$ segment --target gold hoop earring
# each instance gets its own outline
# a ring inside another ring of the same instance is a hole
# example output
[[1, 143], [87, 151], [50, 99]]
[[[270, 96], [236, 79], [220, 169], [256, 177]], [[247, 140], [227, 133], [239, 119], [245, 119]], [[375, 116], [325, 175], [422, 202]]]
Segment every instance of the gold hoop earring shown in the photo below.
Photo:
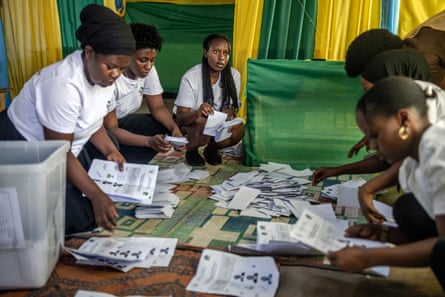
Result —
[[405, 126], [401, 126], [398, 132], [398, 133], [401, 140], [407, 140], [409, 136], [409, 134], [407, 128]]

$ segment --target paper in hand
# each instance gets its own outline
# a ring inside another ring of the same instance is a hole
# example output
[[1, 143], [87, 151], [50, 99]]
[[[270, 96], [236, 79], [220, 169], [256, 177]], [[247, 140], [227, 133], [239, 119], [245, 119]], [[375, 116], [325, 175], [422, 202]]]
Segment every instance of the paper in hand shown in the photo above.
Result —
[[164, 139], [164, 141], [170, 142], [171, 143], [176, 147], [180, 147], [188, 143], [188, 139], [187, 141], [186, 137], [175, 137], [166, 135]]
[[208, 115], [205, 127], [204, 128], [203, 135], [215, 136], [218, 128], [222, 127], [227, 118], [227, 114], [222, 112], [216, 111], [214, 111], [214, 113]]

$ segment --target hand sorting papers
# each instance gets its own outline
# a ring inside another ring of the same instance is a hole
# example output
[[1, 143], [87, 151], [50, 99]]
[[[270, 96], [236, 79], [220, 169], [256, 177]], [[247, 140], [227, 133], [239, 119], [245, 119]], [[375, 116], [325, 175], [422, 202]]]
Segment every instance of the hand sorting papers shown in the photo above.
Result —
[[[326, 254], [329, 251], [337, 251], [343, 248], [353, 246], [358, 246], [364, 248], [389, 248], [389, 245], [385, 243], [357, 238], [344, 238], [345, 223], [327, 220], [308, 209], [305, 209], [295, 225], [292, 227], [290, 235], [297, 240], [302, 242]], [[371, 267], [367, 270], [382, 276], [389, 276], [389, 266], [374, 266], [376, 267]]]
[[190, 291], [200, 292], [214, 294], [249, 297], [254, 297], [258, 296], [265, 297], [274, 297], [279, 283], [279, 273], [273, 257], [246, 257], [214, 250], [204, 249], [201, 256], [196, 273], [186, 289]]
[[136, 267], [147, 268], [154, 266], [167, 267], [169, 264], [174, 254], [178, 240], [175, 238], [138, 237], [116, 238], [92, 237], [83, 243], [78, 250], [65, 247], [65, 249], [74, 256], [79, 264], [96, 265], [105, 265], [121, 271], [126, 272]]
[[124, 163], [124, 170], [120, 171], [116, 162], [97, 159], [94, 159], [88, 172], [89, 175], [104, 192], [115, 202], [123, 201], [148, 205], [152, 203], [158, 172], [158, 166], [156, 165], [135, 164], [131, 163]]
[[205, 135], [214, 136], [216, 142], [222, 141], [230, 137], [233, 134], [230, 132], [230, 128], [236, 125], [243, 123], [243, 118], [236, 118], [230, 121], [226, 121], [227, 117], [227, 114], [219, 111], [214, 111], [214, 113], [209, 115], [207, 119], [205, 127], [203, 133]]
[[180, 147], [187, 144], [188, 142], [188, 140], [184, 137], [175, 137], [166, 135], [164, 139], [164, 141], [166, 141], [172, 143], [174, 147]]

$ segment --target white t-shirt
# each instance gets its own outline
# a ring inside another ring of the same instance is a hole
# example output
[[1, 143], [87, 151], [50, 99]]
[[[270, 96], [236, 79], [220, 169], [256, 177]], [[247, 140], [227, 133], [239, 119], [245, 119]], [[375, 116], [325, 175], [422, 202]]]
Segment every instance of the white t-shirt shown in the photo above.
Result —
[[415, 82], [424, 90], [430, 88], [435, 97], [426, 99], [426, 101], [428, 108], [428, 118], [431, 123], [435, 123], [440, 120], [445, 120], [445, 91], [438, 86], [430, 82], [416, 80]]
[[[417, 161], [409, 157], [403, 161], [403, 162], [399, 170], [399, 181], [401, 186], [404, 191], [409, 193], [412, 192], [418, 200], [420, 204], [424, 207], [429, 216], [434, 220], [434, 213], [432, 209], [432, 205], [424, 203], [425, 195], [421, 195], [420, 198], [417, 198], [417, 194], [411, 189], [415, 189], [419, 188], [416, 181], [413, 177], [415, 176], [414, 172], [418, 166]], [[435, 95], [433, 98], [425, 99], [428, 107], [428, 113], [427, 115], [430, 123], [435, 124], [438, 122], [441, 122], [445, 120], [445, 91], [438, 86], [430, 82], [416, 80], [415, 82], [424, 90], [431, 88]]]
[[[203, 97], [204, 97], [203, 92], [202, 64], [197, 64], [187, 71], [182, 77], [177, 95], [173, 112], [176, 113], [177, 108], [178, 106], [183, 107], [190, 108], [194, 111], [199, 109], [200, 105], [204, 102]], [[221, 73], [216, 83], [212, 85], [212, 87], [214, 98], [214, 104], [213, 108], [216, 110], [220, 109], [222, 102]], [[238, 70], [232, 67], [231, 70], [238, 96], [238, 105], [239, 103], [240, 85], [241, 83], [240, 74]]]
[[399, 171], [399, 180], [401, 188], [406, 192], [413, 194], [429, 216], [434, 220], [435, 215], [445, 215], [445, 140], [445, 121], [439, 121], [426, 130], [422, 136], [419, 146], [419, 162], [410, 157], [405, 158]]
[[109, 109], [107, 105], [111, 103], [114, 89], [114, 85], [107, 87], [93, 86], [88, 82], [84, 72], [84, 67], [81, 55], [83, 51], [76, 51], [68, 56], [63, 60], [45, 67], [31, 77], [26, 83], [18, 95], [13, 101], [8, 109], [8, 115], [17, 130], [29, 141], [45, 140], [43, 126], [58, 133], [73, 134], [73, 140], [71, 146], [71, 151], [76, 157], [91, 136], [102, 126], [104, 117]]
[[155, 67], [153, 66], [148, 75], [144, 78], [131, 79], [122, 74], [115, 83], [116, 87], [114, 94], [115, 99], [110, 106], [109, 111], [116, 109], [116, 115], [118, 119], [120, 119], [138, 110], [142, 103], [143, 95], [157, 95], [163, 93], [163, 89], [159, 79], [159, 77]]

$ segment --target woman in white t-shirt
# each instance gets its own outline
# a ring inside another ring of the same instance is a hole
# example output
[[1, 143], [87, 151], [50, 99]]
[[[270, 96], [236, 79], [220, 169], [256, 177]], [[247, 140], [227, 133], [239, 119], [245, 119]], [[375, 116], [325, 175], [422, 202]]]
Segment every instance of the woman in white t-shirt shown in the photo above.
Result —
[[[366, 134], [371, 147], [390, 164], [402, 162], [401, 169], [404, 173], [399, 175], [400, 184], [405, 193], [411, 193], [417, 202], [414, 207], [421, 208], [430, 218], [434, 222], [437, 233], [433, 235], [419, 233], [430, 230], [420, 228], [416, 235], [417, 239], [413, 239], [409, 234], [413, 231], [405, 224], [400, 224], [397, 218], [398, 227], [390, 227], [380, 224], [364, 224], [351, 227], [345, 231], [348, 236], [365, 238], [374, 240], [389, 241], [397, 246], [389, 248], [372, 248], [350, 247], [337, 251], [328, 252], [328, 257], [332, 264], [337, 266], [346, 271], [357, 272], [369, 267], [383, 265], [409, 267], [431, 266], [443, 289], [445, 289], [445, 206], [445, 140], [445, 122], [441, 120], [434, 124], [430, 123], [428, 116], [428, 109], [425, 98], [427, 94], [411, 78], [393, 76], [379, 81], [362, 97], [357, 105], [357, 109], [361, 111], [367, 124]], [[404, 213], [403, 221], [416, 221], [416, 217], [409, 211]]]
[[[213, 137], [202, 134], [208, 117], [215, 110], [228, 114], [227, 120], [234, 119], [240, 107], [239, 95], [240, 91], [240, 73], [229, 64], [231, 49], [230, 41], [222, 34], [211, 34], [203, 40], [203, 55], [201, 64], [195, 65], [184, 74], [181, 80], [174, 108], [177, 123], [186, 134], [189, 142], [186, 146], [186, 161], [193, 166], [202, 166], [206, 162], [213, 165], [221, 163], [220, 149], [238, 144], [244, 135], [244, 127], [243, 123], [231, 127], [231, 136], [219, 142], [215, 141]], [[198, 150], [200, 146], [206, 146], [204, 150], [205, 162]]]
[[95, 183], [87, 174], [91, 161], [90, 155], [84, 146], [88, 141], [95, 145], [104, 158], [118, 162], [121, 169], [125, 160], [107, 134], [103, 126], [103, 119], [106, 114], [114, 93], [114, 83], [128, 64], [135, 49], [135, 41], [127, 24], [111, 10], [103, 6], [91, 4], [85, 7], [80, 14], [81, 24], [76, 32], [76, 37], [81, 43], [82, 51], [76, 51], [58, 62], [43, 68], [27, 81], [18, 95], [7, 109], [0, 114], [0, 140], [19, 140], [36, 141], [60, 139], [69, 141], [72, 147], [67, 154], [66, 235], [94, 229], [98, 225], [110, 230], [114, 228], [118, 214], [112, 201]]
[[[172, 146], [169, 142], [165, 142], [164, 138], [167, 134], [176, 137], [184, 137], [164, 103], [162, 95], [163, 91], [154, 63], [158, 53], [161, 49], [162, 43], [162, 38], [154, 26], [140, 23], [130, 24], [136, 43], [136, 50], [128, 67], [124, 69], [123, 73], [116, 82], [115, 99], [110, 107], [110, 111], [104, 121], [105, 127], [118, 139], [120, 146], [120, 151], [128, 162], [146, 164], [159, 152], [168, 152]], [[135, 113], [141, 106], [144, 98], [151, 114]]]
[[[430, 75], [428, 63], [420, 52], [410, 49], [392, 49], [375, 56], [362, 72], [361, 84], [365, 91], [371, 89], [374, 83], [389, 76], [395, 76], [400, 75], [416, 79], [416, 83], [430, 95], [427, 97], [428, 115], [431, 123], [435, 123], [440, 118], [445, 118], [445, 92], [441, 88], [430, 82], [425, 81]], [[330, 176], [335, 176], [345, 174], [356, 174], [381, 172], [383, 173], [369, 180], [359, 188], [359, 201], [363, 215], [371, 222], [378, 223], [384, 222], [385, 218], [375, 207], [373, 201], [376, 193], [387, 188], [397, 184], [400, 163], [390, 165], [376, 155], [369, 155], [364, 159], [356, 162], [335, 167], [322, 167], [315, 170], [312, 179], [313, 185]], [[355, 155], [361, 147], [366, 144], [367, 139], [366, 136], [350, 150], [349, 156]], [[363, 122], [361, 113], [357, 110], [357, 125], [362, 126]], [[403, 203], [399, 201], [395, 203]]]

